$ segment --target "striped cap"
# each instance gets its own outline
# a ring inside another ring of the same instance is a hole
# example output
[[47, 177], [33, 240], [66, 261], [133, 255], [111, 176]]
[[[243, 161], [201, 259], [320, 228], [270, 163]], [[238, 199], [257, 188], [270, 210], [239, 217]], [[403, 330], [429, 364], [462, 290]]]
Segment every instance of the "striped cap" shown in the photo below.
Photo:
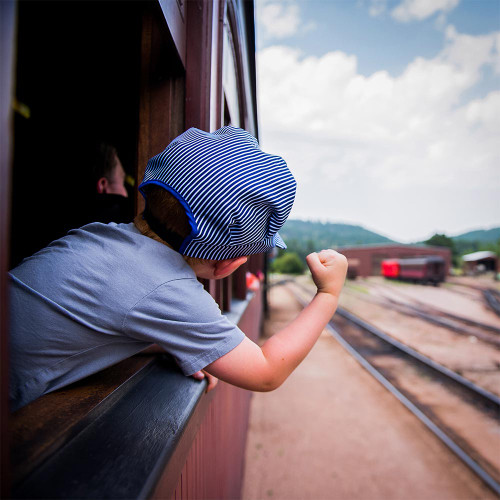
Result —
[[187, 256], [218, 260], [249, 255], [267, 251], [275, 247], [287, 248], [278, 232], [288, 217], [295, 197], [296, 182], [282, 157], [267, 154], [261, 150], [256, 139], [246, 131], [238, 128], [228, 126], [211, 133], [194, 128], [190, 128], [171, 142], [163, 152], [150, 159], [147, 165], [143, 181], [139, 188], [144, 197], [143, 187], [152, 184], [159, 185], [174, 195], [185, 209], [192, 231], [180, 244], [179, 252]]

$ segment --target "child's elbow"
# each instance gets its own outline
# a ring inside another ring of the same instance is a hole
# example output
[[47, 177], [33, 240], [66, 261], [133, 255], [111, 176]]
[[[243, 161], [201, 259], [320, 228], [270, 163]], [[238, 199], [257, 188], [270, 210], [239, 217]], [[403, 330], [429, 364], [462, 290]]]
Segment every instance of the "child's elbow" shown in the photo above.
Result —
[[281, 386], [285, 379], [284, 379], [273, 374], [271, 374], [261, 378], [259, 381], [258, 387], [254, 390], [257, 392], [270, 392], [276, 389]]

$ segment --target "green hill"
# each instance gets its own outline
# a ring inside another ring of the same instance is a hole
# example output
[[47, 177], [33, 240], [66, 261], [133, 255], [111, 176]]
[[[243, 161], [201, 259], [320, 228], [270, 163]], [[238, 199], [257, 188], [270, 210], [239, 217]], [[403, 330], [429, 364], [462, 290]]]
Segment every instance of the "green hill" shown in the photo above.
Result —
[[[367, 245], [390, 243], [399, 243], [358, 225], [312, 221], [294, 220], [288, 220], [279, 232], [288, 247], [288, 252], [296, 252], [302, 260], [309, 253], [326, 248], [334, 248], [346, 246]], [[497, 252], [500, 256], [500, 227], [496, 228], [470, 231], [450, 238], [442, 235], [449, 243], [444, 245], [452, 249], [455, 264], [458, 265], [460, 255], [480, 250], [491, 250]]]
[[[452, 237], [453, 245], [453, 252], [456, 257], [469, 253], [485, 250], [493, 251], [500, 256], [500, 227], [487, 230], [477, 230], [471, 231]], [[454, 260], [458, 262], [458, 258]]]
[[500, 238], [500, 227], [496, 227], [488, 230], [477, 230], [471, 231], [452, 237], [453, 240], [470, 241], [485, 243], [493, 243], [497, 242]]
[[394, 241], [362, 227], [361, 226], [337, 223], [326, 223], [314, 221], [288, 220], [279, 232], [286, 243], [290, 252], [295, 252], [302, 258], [313, 251], [317, 251], [326, 248], [335, 248], [341, 246], [346, 246], [366, 244], [395, 243]]

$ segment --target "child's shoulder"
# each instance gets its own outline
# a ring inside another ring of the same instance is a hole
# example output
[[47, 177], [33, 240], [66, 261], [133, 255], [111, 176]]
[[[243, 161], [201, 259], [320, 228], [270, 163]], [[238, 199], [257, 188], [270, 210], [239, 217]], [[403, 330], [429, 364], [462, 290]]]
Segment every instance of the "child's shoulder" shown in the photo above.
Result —
[[190, 267], [181, 255], [167, 246], [141, 233], [132, 221], [127, 224], [121, 224], [112, 223], [106, 224], [94, 223], [80, 228], [83, 238], [91, 239], [96, 238], [95, 244], [106, 254], [106, 260], [111, 259], [117, 261], [124, 260], [127, 266], [144, 270], [144, 273], [148, 268], [152, 274], [160, 276], [173, 274], [186, 277], [195, 277]]

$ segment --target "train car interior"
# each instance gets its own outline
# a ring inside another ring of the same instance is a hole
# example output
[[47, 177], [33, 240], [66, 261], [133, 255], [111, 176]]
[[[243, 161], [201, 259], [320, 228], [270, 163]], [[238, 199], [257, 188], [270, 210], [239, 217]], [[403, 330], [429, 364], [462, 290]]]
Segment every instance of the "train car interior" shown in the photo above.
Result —
[[137, 3], [132, 2], [122, 5], [118, 14], [115, 4], [109, 3], [101, 4], [97, 15], [95, 3], [61, 2], [47, 3], [19, 2], [16, 89], [16, 107], [14, 129], [11, 254], [12, 266], [72, 228], [91, 221], [85, 219], [94, 193], [87, 191], [88, 166], [85, 162], [92, 144], [96, 141], [105, 141], [115, 146], [126, 172], [136, 177], [137, 140], [140, 46], [141, 26]]

